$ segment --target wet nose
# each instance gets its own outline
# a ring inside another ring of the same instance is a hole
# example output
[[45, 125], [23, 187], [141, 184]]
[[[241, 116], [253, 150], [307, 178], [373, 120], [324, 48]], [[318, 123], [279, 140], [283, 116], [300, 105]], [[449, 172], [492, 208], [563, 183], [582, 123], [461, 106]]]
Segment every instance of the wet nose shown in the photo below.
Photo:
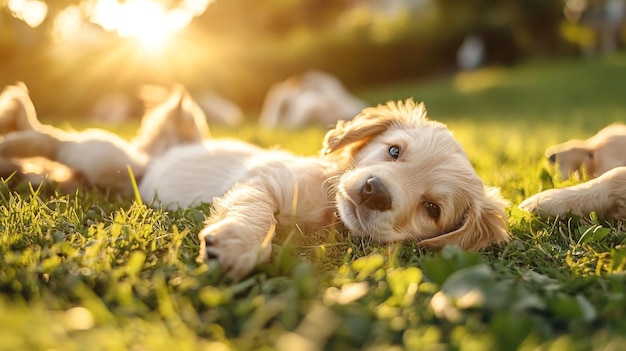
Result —
[[375, 177], [371, 177], [366, 180], [360, 191], [361, 203], [370, 209], [378, 211], [384, 211], [388, 210], [391, 206], [391, 197], [388, 191], [379, 178]]
[[554, 164], [556, 161], [556, 154], [552, 154], [548, 157], [548, 162], [549, 160], [550, 164]]

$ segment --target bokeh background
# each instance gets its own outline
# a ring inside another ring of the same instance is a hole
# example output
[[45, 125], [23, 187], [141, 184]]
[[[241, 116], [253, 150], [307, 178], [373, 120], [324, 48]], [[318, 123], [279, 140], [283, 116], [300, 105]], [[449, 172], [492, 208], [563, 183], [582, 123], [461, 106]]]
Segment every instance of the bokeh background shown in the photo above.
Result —
[[[0, 0], [0, 85], [12, 84], [18, 80], [27, 83], [40, 116], [67, 118], [88, 116], [98, 102], [125, 98], [132, 103], [129, 115], [140, 116], [142, 105], [136, 97], [138, 89], [145, 84], [167, 85], [177, 82], [186, 85], [193, 94], [216, 93], [238, 104], [250, 119], [257, 115], [268, 89], [272, 84], [309, 69], [320, 69], [336, 75], [352, 91], [405, 81], [427, 80], [437, 76], [454, 74], [460, 70], [488, 66], [513, 66], [532, 60], [551, 60], [564, 57], [584, 58], [612, 53], [624, 47], [626, 36], [624, 0], [266, 0], [54, 0]], [[473, 44], [477, 55], [469, 62], [459, 61], [459, 50], [464, 43]]]

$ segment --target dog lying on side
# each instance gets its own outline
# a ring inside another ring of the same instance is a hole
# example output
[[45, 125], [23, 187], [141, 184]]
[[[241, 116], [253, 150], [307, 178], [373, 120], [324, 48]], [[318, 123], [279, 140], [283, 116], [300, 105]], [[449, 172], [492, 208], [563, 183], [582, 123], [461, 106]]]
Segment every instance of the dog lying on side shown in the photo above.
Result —
[[603, 129], [593, 136], [586, 140], [571, 140], [565, 143], [548, 148], [546, 152], [549, 162], [557, 167], [562, 178], [566, 179], [573, 175], [584, 176], [591, 179], [587, 182], [564, 188], [547, 190], [534, 195], [522, 202], [519, 207], [524, 210], [548, 217], [562, 215], [570, 211], [581, 216], [586, 216], [595, 211], [600, 217], [608, 219], [626, 219], [626, 166], [626, 125], [614, 124]]
[[153, 159], [140, 185], [141, 198], [169, 208], [212, 202], [213, 208], [199, 236], [201, 244], [199, 260], [217, 258], [222, 267], [234, 278], [245, 277], [258, 263], [269, 260], [271, 249], [270, 241], [277, 226], [296, 224], [305, 231], [329, 228], [338, 218], [355, 235], [383, 242], [414, 240], [426, 247], [442, 247], [448, 244], [456, 244], [466, 249], [478, 250], [509, 239], [503, 201], [496, 189], [486, 188], [472, 167], [463, 149], [443, 124], [427, 119], [424, 105], [408, 100], [365, 109], [351, 121], [340, 121], [335, 128], [326, 134], [321, 157], [300, 157], [283, 151], [262, 149], [242, 142], [227, 140], [209, 140], [199, 144], [173, 147], [161, 156]]
[[[99, 129], [91, 129], [79, 132], [62, 130], [39, 122], [27, 89], [23, 83], [19, 83], [14, 86], [7, 87], [0, 97], [0, 127], [4, 135], [0, 143], [0, 164], [6, 165], [3, 174], [20, 173], [28, 173], [35, 166], [41, 166], [39, 173], [45, 173], [41, 169], [47, 167], [56, 171], [65, 168], [70, 174], [65, 176], [64, 182], [77, 181], [92, 186], [128, 194], [133, 190], [128, 169], [129, 165], [135, 177], [142, 177], [151, 158], [159, 155], [174, 145], [200, 142], [208, 133], [208, 127], [202, 111], [188, 95], [184, 87], [176, 86], [169, 99], [145, 116], [135, 138], [130, 142], [113, 133]], [[50, 166], [50, 161], [58, 163], [63, 166]], [[33, 162], [25, 161], [33, 158], [39, 158]]]

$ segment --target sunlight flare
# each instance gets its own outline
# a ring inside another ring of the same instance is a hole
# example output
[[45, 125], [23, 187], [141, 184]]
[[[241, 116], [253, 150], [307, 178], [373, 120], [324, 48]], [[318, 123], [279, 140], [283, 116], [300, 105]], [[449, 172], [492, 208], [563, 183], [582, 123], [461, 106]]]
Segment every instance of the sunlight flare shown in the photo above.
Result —
[[[182, 31], [189, 25], [193, 18], [202, 14], [213, 0], [186, 0], [182, 1], [174, 7], [168, 6], [165, 2], [153, 0], [95, 0], [78, 6], [71, 6], [59, 12], [53, 21], [54, 35], [58, 40], [71, 38], [81, 30], [82, 24], [89, 22], [97, 25], [106, 31], [117, 34], [119, 37], [135, 39], [143, 46], [150, 48], [157, 48], [163, 46], [168, 39]], [[39, 1], [29, 0], [11, 0], [17, 9], [24, 7], [23, 3], [33, 3]]]
[[36, 0], [8, 0], [8, 8], [12, 15], [17, 18], [24, 21], [28, 25], [34, 28], [39, 26], [45, 19], [48, 12], [48, 8], [45, 2]]
[[117, 32], [120, 37], [128, 38], [130, 37], [138, 39], [141, 43], [149, 47], [157, 47], [163, 44], [168, 37], [182, 30], [188, 25], [192, 18], [191, 14], [180, 9], [168, 10], [161, 3], [148, 0], [132, 0], [121, 3], [115, 0], [99, 0], [95, 5], [91, 19], [96, 24], [102, 26], [105, 30]]

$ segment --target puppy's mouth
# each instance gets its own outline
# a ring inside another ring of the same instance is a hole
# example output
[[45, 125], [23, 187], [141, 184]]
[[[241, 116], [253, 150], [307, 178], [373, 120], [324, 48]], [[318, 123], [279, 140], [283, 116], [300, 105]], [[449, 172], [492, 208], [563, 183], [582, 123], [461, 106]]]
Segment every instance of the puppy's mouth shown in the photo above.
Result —
[[337, 196], [337, 200], [338, 216], [341, 220], [350, 230], [356, 234], [364, 236], [366, 235], [369, 221], [371, 221], [372, 214], [371, 211], [359, 211], [359, 207], [357, 203], [344, 192], [340, 192]]
[[368, 227], [367, 223], [369, 223], [374, 215], [373, 211], [370, 210], [358, 205], [350, 196], [345, 196], [341, 198], [344, 201], [339, 201], [339, 215], [342, 220], [353, 220], [350, 222], [356, 222], [361, 229], [364, 230]]
[[383, 211], [376, 209], [364, 204], [362, 197], [359, 193], [358, 188], [348, 188], [340, 186], [336, 197], [338, 213], [338, 217], [351, 232], [359, 236], [365, 237], [369, 237], [380, 242], [394, 241], [397, 236], [391, 228], [390, 222], [393, 219], [388, 215], [389, 211]]

